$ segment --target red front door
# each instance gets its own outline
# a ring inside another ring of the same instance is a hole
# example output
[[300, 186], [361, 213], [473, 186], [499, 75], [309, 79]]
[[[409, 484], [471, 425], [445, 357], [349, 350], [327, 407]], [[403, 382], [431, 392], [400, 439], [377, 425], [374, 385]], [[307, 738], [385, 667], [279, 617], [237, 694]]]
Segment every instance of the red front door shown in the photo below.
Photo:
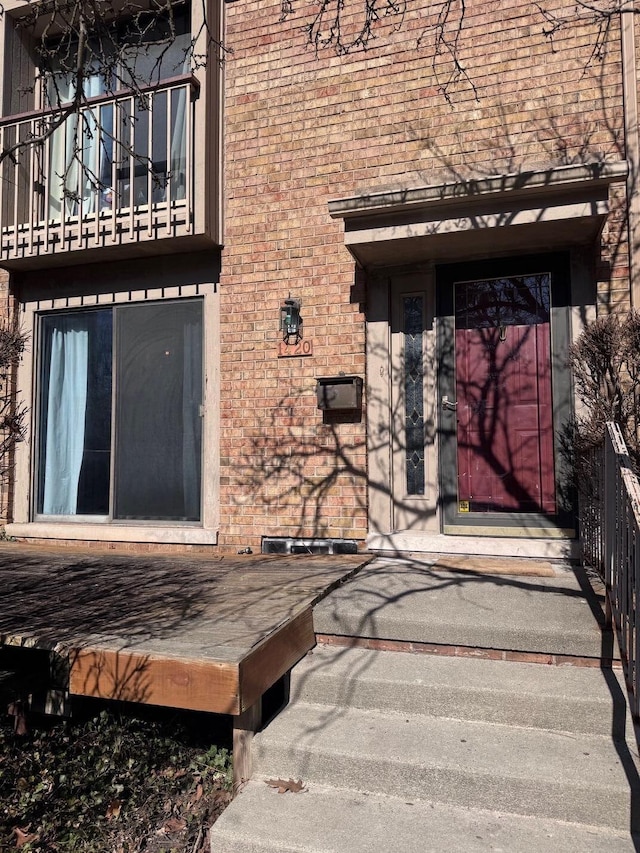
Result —
[[556, 512], [553, 444], [550, 326], [550, 279], [548, 273], [455, 283], [455, 367], [456, 371], [458, 496], [460, 512]]

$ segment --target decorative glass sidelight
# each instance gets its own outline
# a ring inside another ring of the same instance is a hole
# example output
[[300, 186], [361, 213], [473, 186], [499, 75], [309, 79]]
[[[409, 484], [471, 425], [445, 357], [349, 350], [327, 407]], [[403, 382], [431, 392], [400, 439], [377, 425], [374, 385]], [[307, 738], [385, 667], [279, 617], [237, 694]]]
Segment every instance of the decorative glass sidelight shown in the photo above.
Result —
[[406, 489], [408, 495], [425, 495], [424, 402], [424, 354], [423, 350], [424, 316], [423, 296], [408, 296], [403, 299], [404, 355], [404, 388], [405, 446]]

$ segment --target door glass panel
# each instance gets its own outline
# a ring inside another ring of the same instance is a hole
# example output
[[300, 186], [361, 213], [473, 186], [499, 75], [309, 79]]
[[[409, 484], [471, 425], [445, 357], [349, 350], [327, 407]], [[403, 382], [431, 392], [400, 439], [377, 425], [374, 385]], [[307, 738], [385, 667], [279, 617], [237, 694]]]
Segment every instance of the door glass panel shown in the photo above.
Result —
[[[84, 515], [135, 519], [200, 520], [202, 364], [202, 300], [187, 300], [160, 304], [139, 304], [46, 315], [42, 318], [39, 396], [39, 438], [36, 513], [58, 517]], [[116, 401], [114, 420], [112, 399]]]
[[115, 517], [122, 519], [156, 519], [196, 521], [200, 518], [202, 364], [202, 302], [194, 300], [182, 303], [132, 306], [117, 310], [117, 384], [115, 494]]
[[40, 408], [40, 449], [37, 511], [42, 514], [61, 515], [90, 514], [103, 515], [109, 512], [109, 484], [111, 425], [111, 391], [112, 337], [111, 310], [50, 315], [43, 318], [41, 327], [42, 345]]
[[456, 314], [456, 328], [496, 328], [507, 325], [530, 325], [549, 322], [550, 312], [549, 274], [531, 275], [457, 283], [455, 292]]
[[406, 478], [406, 489], [408, 495], [424, 495], [425, 487], [424, 386], [424, 370], [423, 339], [424, 326], [423, 315], [423, 296], [412, 296], [403, 298], [404, 342], [404, 378], [405, 430], [406, 449], [405, 456]]

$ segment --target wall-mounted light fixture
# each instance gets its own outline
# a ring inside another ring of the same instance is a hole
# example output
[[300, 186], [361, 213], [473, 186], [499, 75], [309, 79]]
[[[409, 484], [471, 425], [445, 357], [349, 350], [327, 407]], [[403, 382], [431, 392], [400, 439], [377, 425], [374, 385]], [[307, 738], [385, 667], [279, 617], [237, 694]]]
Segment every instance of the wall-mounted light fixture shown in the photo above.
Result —
[[284, 342], [288, 344], [292, 342], [296, 343], [302, 339], [302, 331], [303, 321], [300, 315], [301, 300], [289, 297], [284, 300], [284, 304], [280, 307], [280, 328], [282, 332]]

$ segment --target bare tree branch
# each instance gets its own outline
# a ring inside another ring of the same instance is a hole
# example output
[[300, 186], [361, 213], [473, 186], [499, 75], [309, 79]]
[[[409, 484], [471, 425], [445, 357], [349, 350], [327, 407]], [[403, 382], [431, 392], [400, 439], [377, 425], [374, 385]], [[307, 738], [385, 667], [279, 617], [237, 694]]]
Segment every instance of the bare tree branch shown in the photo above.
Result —
[[570, 9], [560, 12], [555, 9], [548, 9], [544, 3], [538, 1], [534, 4], [544, 20], [543, 31], [544, 35], [553, 43], [556, 37], [579, 26], [587, 25], [594, 27], [595, 35], [590, 56], [587, 65], [603, 59], [607, 42], [614, 22], [625, 9], [627, 5], [625, 0], [598, 0], [592, 3], [576, 0], [575, 5]]
[[22, 16], [11, 21], [15, 31], [26, 33], [33, 40], [36, 65], [30, 90], [34, 95], [33, 109], [42, 115], [21, 138], [6, 139], [0, 150], [0, 164], [7, 159], [15, 165], [22, 150], [43, 145], [66, 127], [71, 143], [65, 156], [64, 169], [50, 175], [60, 181], [63, 196], [77, 201], [78, 193], [69, 187], [71, 175], [78, 173], [93, 192], [106, 190], [105, 182], [85, 160], [83, 150], [88, 141], [114, 147], [117, 142], [121, 158], [129, 158], [151, 172], [153, 181], [170, 180], [170, 175], [155, 175], [152, 157], [125, 141], [133, 135], [139, 115], [130, 114], [124, 118], [132, 130], [116, 138], [115, 124], [110, 128], [99, 121], [91, 80], [100, 80], [100, 91], [106, 96], [132, 94], [139, 114], [149, 109], [149, 89], [163, 79], [180, 76], [206, 64], [213, 50], [223, 49], [206, 16], [206, 0], [202, 0], [202, 20], [194, 33], [178, 26], [180, 17], [187, 14], [188, 4], [183, 0], [151, 0], [150, 4], [129, 0], [115, 11], [110, 0], [47, 0], [31, 4]]
[[[309, 22], [303, 28], [309, 44], [317, 50], [332, 47], [338, 55], [345, 55], [357, 49], [366, 49], [375, 35], [376, 24], [383, 19], [394, 18], [396, 28], [402, 25], [406, 9], [406, 0], [365, 0], [361, 14], [356, 21], [355, 28], [351, 23], [353, 3], [348, 0], [319, 0], [316, 11]], [[294, 0], [282, 0], [281, 9], [281, 21], [286, 20], [294, 11]]]
[[[391, 22], [394, 31], [400, 29], [404, 24], [410, 0], [366, 0], [362, 6], [350, 0], [319, 0], [317, 7], [310, 20], [302, 28], [308, 43], [318, 52], [324, 49], [331, 49], [338, 55], [346, 55], [359, 50], [367, 50], [375, 38], [380, 25], [384, 22]], [[464, 78], [471, 86], [476, 96], [475, 86], [460, 61], [460, 40], [464, 24], [466, 9], [465, 0], [434, 0], [428, 11], [429, 21], [425, 20], [424, 25], [415, 42], [416, 50], [430, 47], [432, 51], [432, 68], [440, 90], [444, 97], [449, 100], [449, 90], [459, 79]], [[281, 22], [286, 20], [296, 12], [295, 0], [281, 0]], [[442, 65], [451, 69], [443, 74]]]

